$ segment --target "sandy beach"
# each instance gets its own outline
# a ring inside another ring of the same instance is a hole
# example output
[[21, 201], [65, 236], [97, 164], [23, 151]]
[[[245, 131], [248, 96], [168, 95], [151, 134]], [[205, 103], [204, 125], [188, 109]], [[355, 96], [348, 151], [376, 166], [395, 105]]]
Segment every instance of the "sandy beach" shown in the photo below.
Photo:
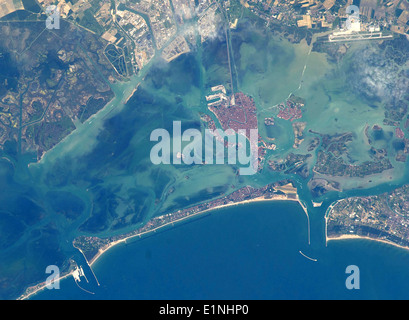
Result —
[[[77, 248], [83, 255], [93, 273], [92, 267], [97, 260], [106, 252], [110, 249], [133, 238], [139, 237], [156, 231], [170, 225], [184, 221], [193, 217], [198, 216], [213, 211], [234, 206], [259, 202], [280, 201], [289, 201], [298, 202], [301, 206], [306, 214], [308, 219], [308, 229], [309, 227], [309, 219], [306, 206], [301, 202], [296, 192], [292, 189], [286, 188], [284, 185], [281, 191], [286, 192], [286, 195], [275, 195], [271, 198], [264, 198], [264, 196], [258, 197], [253, 199], [236, 202], [233, 202], [218, 206], [204, 210], [185, 216], [177, 220], [171, 221], [150, 230], [136, 234], [130, 235], [121, 239], [112, 242], [101, 248], [97, 254], [88, 262], [83, 252], [78, 248]], [[46, 285], [45, 282], [33, 287], [28, 288], [25, 293], [18, 298], [18, 300], [24, 300], [29, 298], [39, 292], [46, 289]], [[74, 271], [70, 271], [70, 272], [59, 277], [58, 280], [62, 280], [71, 276], [72, 276]], [[291, 195], [296, 197], [290, 197], [287, 195]], [[94, 277], [98, 281], [94, 273]], [[28, 294], [27, 291], [31, 291]]]
[[138, 89], [140, 84], [140, 82], [139, 82], [131, 93], [129, 94], [127, 98], [122, 101], [124, 102], [122, 103], [127, 104], [132, 97]]
[[356, 235], [357, 234], [345, 234], [334, 237], [330, 237], [326, 236], [326, 242], [331, 241], [350, 240], [369, 240], [383, 243], [397, 247], [402, 249], [409, 250], [409, 247], [403, 246], [395, 243], [389, 240], [383, 239], [377, 239], [372, 237]]
[[196, 216], [212, 211], [229, 207], [234, 206], [252, 203], [258, 202], [275, 201], [291, 201], [298, 202], [301, 206], [306, 214], [308, 219], [308, 230], [309, 228], [309, 218], [306, 206], [300, 201], [298, 195], [294, 198], [288, 198], [288, 195], [276, 195], [272, 198], [264, 198], [263, 196], [249, 200], [245, 200], [238, 202], [230, 203], [218, 206], [197, 212], [193, 214], [188, 215], [177, 220], [172, 221], [164, 224], [153, 229], [140, 233], [132, 235], [116, 241], [114, 241], [99, 250], [99, 251], [88, 263], [90, 267], [107, 251], [117, 245], [122, 243], [126, 243], [126, 241], [133, 238], [142, 236], [156, 231], [167, 226], [175, 224]]
[[327, 234], [327, 230], [329, 215], [331, 211], [342, 199], [336, 201], [330, 205], [325, 214], [325, 228], [326, 246], [328, 242], [329, 241], [350, 240], [354, 240], [361, 239], [375, 241], [395, 246], [396, 247], [401, 248], [409, 251], [409, 247], [403, 246], [386, 239], [379, 239], [367, 236], [363, 236], [354, 234], [343, 234], [336, 236], [329, 237]]
[[[47, 284], [44, 282], [35, 286], [27, 288], [25, 293], [20, 296], [17, 300], [24, 300], [28, 299], [32, 296], [43, 290], [48, 289], [46, 288]], [[61, 276], [54, 281], [60, 281], [73, 275], [74, 271], [74, 270], [71, 271]], [[27, 291], [30, 291], [28, 294]]]

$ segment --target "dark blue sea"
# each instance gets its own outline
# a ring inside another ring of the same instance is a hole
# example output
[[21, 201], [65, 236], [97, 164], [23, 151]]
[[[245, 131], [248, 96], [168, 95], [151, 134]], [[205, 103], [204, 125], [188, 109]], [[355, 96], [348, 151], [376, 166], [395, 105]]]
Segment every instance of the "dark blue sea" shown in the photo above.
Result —
[[[116, 246], [102, 255], [92, 267], [100, 286], [84, 263], [84, 269], [89, 283], [84, 279], [79, 284], [94, 295], [81, 290], [71, 278], [61, 281], [59, 290], [43, 290], [31, 299], [261, 299], [409, 299], [409, 251], [388, 244], [362, 239], [329, 241], [326, 246], [324, 229], [320, 235], [316, 228], [312, 228], [311, 241], [309, 245], [307, 216], [299, 205], [293, 202], [265, 202], [237, 206], [214, 211], [210, 214], [174, 226], [141, 239], [134, 240], [127, 244]], [[347, 289], [346, 280], [351, 275], [346, 273], [346, 269], [350, 264], [359, 267], [359, 289]], [[311, 224], [323, 218], [310, 216]], [[305, 258], [300, 251], [312, 259]]]

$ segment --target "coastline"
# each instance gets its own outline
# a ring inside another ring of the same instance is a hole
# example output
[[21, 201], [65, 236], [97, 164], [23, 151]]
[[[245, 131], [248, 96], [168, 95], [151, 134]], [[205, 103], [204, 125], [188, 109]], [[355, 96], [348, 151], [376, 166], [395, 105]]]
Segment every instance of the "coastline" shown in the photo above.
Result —
[[[337, 233], [334, 235], [328, 236], [328, 230], [329, 218], [333, 208], [335, 208], [339, 203], [346, 199], [340, 199], [333, 202], [327, 209], [324, 216], [325, 222], [325, 245], [326, 247], [329, 241], [352, 240], [368, 240], [382, 243], [390, 245], [400, 249], [409, 250], [409, 245], [406, 246], [392, 240], [386, 238], [385, 235], [379, 237], [370, 235], [362, 235], [354, 233]], [[396, 237], [398, 241], [404, 241], [402, 238]], [[387, 235], [394, 236], [390, 232], [385, 234]]]
[[[285, 184], [273, 185], [267, 185], [257, 189], [247, 186], [239, 189], [228, 196], [211, 201], [208, 205], [215, 201], [214, 206], [208, 207], [200, 207], [203, 205], [198, 205], [197, 211], [190, 208], [183, 215], [183, 210], [153, 218], [146, 223], [144, 228], [135, 230], [123, 235], [119, 235], [116, 239], [106, 238], [108, 242], [100, 247], [97, 253], [91, 257], [87, 257], [80, 242], [77, 246], [74, 240], [73, 244], [74, 248], [78, 249], [83, 256], [86, 262], [95, 278], [98, 285], [100, 285], [92, 267], [105, 252], [119, 244], [124, 243], [131, 239], [155, 232], [158, 230], [174, 224], [188, 220], [192, 217], [196, 217], [212, 211], [245, 204], [249, 204], [258, 202], [281, 201], [287, 201], [298, 202], [301, 207], [304, 211], [307, 217], [308, 225], [308, 242], [310, 242], [310, 222], [307, 207], [299, 198], [297, 190], [290, 181], [286, 181]], [[16, 300], [24, 300], [28, 299], [39, 292], [46, 289], [45, 282], [26, 288], [25, 292]], [[71, 270], [61, 276], [56, 280], [62, 280], [73, 275], [74, 270]], [[146, 229], [150, 222], [156, 220], [159, 224], [152, 224]], [[239, 198], [230, 197], [234, 194]], [[252, 196], [255, 198], [245, 199]], [[241, 196], [243, 200], [239, 200]]]
[[106, 108], [109, 105], [114, 102], [114, 101], [116, 97], [112, 98], [104, 107], [94, 114], [90, 116], [87, 120], [82, 123], [80, 127], [76, 127], [76, 128], [57, 143], [51, 148], [50, 149], [45, 151], [36, 162], [32, 162], [28, 164], [28, 168], [29, 168], [34, 165], [38, 165], [43, 163], [43, 162], [47, 157], [48, 154], [52, 152], [55, 148], [59, 146], [68, 140], [72, 138], [73, 135], [78, 134], [78, 130], [86, 124], [95, 119], [95, 117], [98, 117], [98, 114], [102, 114], [102, 113]]
[[409, 247], [400, 245], [396, 243], [389, 240], [383, 239], [377, 239], [372, 237], [353, 234], [347, 235], [349, 234], [342, 234], [342, 235], [327, 237], [326, 235], [326, 242], [331, 241], [352, 240], [368, 240], [382, 243], [386, 244], [391, 245], [398, 248], [408, 250], [409, 252]]
[[128, 96], [125, 100], [124, 98], [123, 104], [127, 104], [129, 101], [131, 99], [138, 89], [141, 83], [142, 82], [139, 82], [134, 89]]
[[[240, 201], [217, 206], [190, 214], [179, 219], [174, 221], [168, 222], [164, 224], [147, 231], [125, 237], [125, 238], [114, 241], [108, 244], [99, 250], [97, 254], [89, 261], [87, 261], [90, 269], [98, 259], [106, 252], [110, 249], [122, 243], [126, 243], [127, 240], [145, 235], [151, 233], [155, 231], [173, 224], [181, 222], [193, 217], [201, 215], [205, 213], [220, 209], [223, 209], [228, 207], [258, 202], [281, 201], [289, 201], [298, 202], [303, 209], [307, 216], [308, 222], [308, 236], [310, 233], [309, 226], [309, 218], [307, 209], [305, 205], [299, 199], [298, 195], [294, 198], [288, 198], [288, 194], [284, 195], [277, 195], [272, 198], [266, 198], [262, 196], [253, 199]], [[307, 240], [310, 241], [309, 235]]]
[[[48, 288], [45, 287], [47, 286], [45, 282], [43, 282], [34, 286], [28, 287], [22, 295], [15, 300], [26, 300], [30, 298], [32, 296]], [[60, 281], [73, 275], [74, 271], [75, 270], [72, 270], [67, 273], [59, 277], [54, 281]], [[34, 290], [32, 291], [29, 290]], [[27, 293], [28, 290], [29, 292]]]
[[[35, 165], [41, 164], [50, 152], [57, 147], [69, 139], [71, 139], [73, 135], [78, 133], [78, 130], [85, 126], [86, 123], [90, 124], [89, 123], [100, 117], [103, 119], [121, 104], [122, 108], [131, 99], [138, 89], [143, 79], [141, 80], [136, 76], [133, 80], [131, 77], [131, 81], [128, 90], [123, 90], [123, 94], [126, 91], [130, 92], [126, 94], [124, 99], [120, 99], [121, 97], [115, 93], [114, 87], [111, 87], [112, 92], [113, 90], [114, 95], [111, 100], [107, 101], [107, 102], [102, 108], [92, 115], [87, 119], [78, 127], [76, 126], [74, 130], [67, 135], [57, 143], [50, 149], [45, 151], [36, 162], [29, 163], [28, 167]], [[134, 79], [136, 80], [134, 85], [132, 84]]]

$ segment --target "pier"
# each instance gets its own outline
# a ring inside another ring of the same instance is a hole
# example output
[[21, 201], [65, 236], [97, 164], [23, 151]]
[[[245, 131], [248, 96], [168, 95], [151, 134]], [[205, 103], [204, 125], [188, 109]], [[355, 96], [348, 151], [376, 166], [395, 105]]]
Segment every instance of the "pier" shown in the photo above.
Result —
[[299, 253], [306, 258], [312, 261], [316, 262], [319, 260], [310, 257], [306, 255], [300, 250]]

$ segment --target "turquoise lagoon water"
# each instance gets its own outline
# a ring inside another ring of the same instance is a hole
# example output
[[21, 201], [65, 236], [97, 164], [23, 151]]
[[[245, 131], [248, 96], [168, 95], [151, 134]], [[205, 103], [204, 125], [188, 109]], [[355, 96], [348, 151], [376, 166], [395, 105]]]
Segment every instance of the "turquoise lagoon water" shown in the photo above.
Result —
[[[17, 262], [0, 265], [2, 273], [16, 274], [16, 269], [26, 276], [29, 269], [37, 271], [30, 279], [46, 279], [42, 267], [51, 264], [60, 265], [65, 257], [72, 257], [84, 267], [89, 283], [83, 281], [79, 284], [94, 295], [81, 290], [71, 278], [61, 281], [61, 290], [43, 290], [31, 299], [301, 299], [332, 299], [409, 298], [409, 251], [369, 240], [344, 240], [325, 243], [324, 212], [331, 202], [348, 196], [369, 195], [389, 191], [407, 182], [409, 175], [401, 176], [402, 170], [396, 170], [396, 177], [371, 177], [372, 183], [350, 179], [344, 182], [358, 189], [327, 195], [315, 201], [324, 201], [322, 208], [311, 208], [311, 196], [306, 181], [295, 175], [287, 175], [266, 170], [260, 175], [240, 178], [231, 166], [154, 166], [149, 159], [150, 144], [149, 135], [156, 128], [170, 129], [173, 120], [181, 121], [186, 128], [202, 128], [198, 112], [208, 112], [204, 103], [210, 87], [222, 83], [229, 87], [226, 47], [220, 42], [206, 46], [167, 65], [159, 63], [129, 83], [115, 85], [116, 99], [96, 116], [86, 122], [45, 156], [40, 164], [34, 164], [24, 171], [5, 161], [0, 162], [0, 186], [17, 195], [7, 200], [6, 207], [19, 206], [21, 198], [29, 198], [25, 206], [32, 211], [42, 213], [33, 216], [26, 226], [17, 223], [1, 234], [7, 243], [16, 243], [0, 256]], [[338, 75], [320, 53], [307, 54], [310, 49], [305, 43], [294, 45], [248, 29], [248, 33], [234, 34], [232, 44], [238, 77], [233, 80], [238, 89], [253, 97], [257, 105], [259, 124], [265, 117], [273, 115], [274, 106], [287, 98], [292, 91], [305, 98], [308, 106], [303, 120], [307, 121], [306, 142], [313, 137], [307, 130], [329, 133], [349, 131], [360, 133], [363, 126], [381, 121], [384, 115], [378, 111], [366, 116], [369, 107], [354, 95], [345, 93], [344, 75], [338, 81]], [[99, 282], [98, 286], [84, 259], [72, 246], [71, 241], [82, 234], [104, 237], [128, 232], [155, 216], [222, 195], [246, 185], [261, 186], [287, 178], [295, 182], [301, 199], [307, 203], [310, 215], [310, 245], [307, 217], [299, 205], [291, 202], [257, 203], [224, 209], [113, 248], [102, 256], [92, 267]], [[261, 133], [274, 136], [279, 149], [267, 155], [280, 158], [292, 150], [293, 138], [291, 123], [282, 121], [277, 131], [271, 132], [260, 126]], [[345, 288], [345, 270], [350, 264], [360, 267], [361, 289], [350, 291]], [[126, 105], [123, 101], [143, 78], [140, 87]], [[363, 113], [353, 118], [356, 106]], [[19, 257], [29, 251], [29, 259]], [[310, 257], [318, 261], [306, 259], [299, 251]], [[306, 72], [300, 77], [308, 60]], [[67, 211], [65, 202], [71, 203]]]

